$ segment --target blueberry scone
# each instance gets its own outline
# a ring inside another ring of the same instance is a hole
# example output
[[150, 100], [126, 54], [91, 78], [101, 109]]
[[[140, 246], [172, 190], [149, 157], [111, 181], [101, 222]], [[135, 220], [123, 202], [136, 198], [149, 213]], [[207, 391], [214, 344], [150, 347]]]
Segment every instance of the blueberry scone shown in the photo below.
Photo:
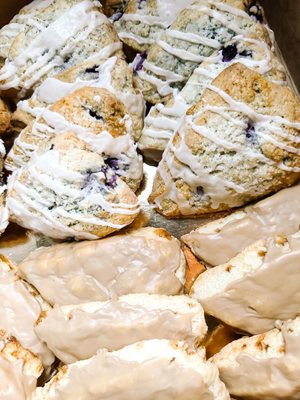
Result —
[[117, 175], [114, 168], [99, 154], [90, 150], [87, 144], [81, 140], [73, 133], [67, 133], [58, 136], [39, 149], [28, 165], [14, 172], [8, 182], [7, 204], [10, 214], [10, 219], [22, 226], [53, 238], [59, 238], [94, 239], [105, 236], [130, 224], [139, 213], [139, 206], [136, 196], [131, 190]]
[[68, 364], [94, 356], [98, 350], [104, 348], [110, 351], [114, 351], [131, 344], [144, 340], [157, 339], [184, 340], [192, 349], [203, 340], [207, 332], [207, 328], [202, 307], [197, 300], [191, 299], [187, 296], [174, 296], [139, 294], [130, 294], [116, 299], [103, 302], [94, 302], [78, 305], [60, 307], [56, 305], [53, 309], [41, 316], [35, 329], [36, 333], [48, 346], [61, 361]]
[[141, 52], [148, 50], [151, 45], [156, 42], [162, 32], [172, 24], [180, 12], [192, 2], [192, 0], [152, 0], [148, 1], [142, 0], [130, 0], [123, 14], [121, 12], [112, 17], [115, 21], [115, 26], [122, 41], [127, 45], [136, 51]]
[[299, 313], [300, 307], [300, 286], [299, 282], [300, 270], [299, 260], [300, 254], [300, 231], [294, 234], [285, 236], [281, 235], [260, 240], [249, 246], [241, 253], [226, 263], [207, 270], [197, 278], [191, 290], [191, 295], [200, 301], [206, 313], [210, 314], [232, 326], [253, 334], [262, 333], [274, 327], [276, 320], [285, 320], [296, 317]]
[[105, 60], [96, 58], [92, 61], [84, 62], [78, 66], [69, 69], [52, 77], [47, 78], [34, 92], [30, 98], [19, 102], [17, 106], [17, 110], [13, 113], [11, 123], [15, 131], [19, 131], [24, 128], [38, 116], [42, 113], [45, 108], [50, 106], [69, 94], [80, 88], [87, 87], [105, 88], [116, 96], [126, 107], [133, 123], [132, 130], [132, 135], [135, 141], [139, 139], [143, 125], [144, 109], [144, 101], [142, 95], [133, 88], [133, 72], [126, 62], [122, 59], [115, 56]]
[[132, 121], [124, 105], [111, 93], [107, 89], [84, 87], [68, 95], [44, 110], [40, 116], [26, 127], [17, 138], [6, 160], [6, 168], [10, 171], [26, 165], [39, 146], [66, 132], [75, 132], [80, 139], [84, 141], [90, 150], [96, 152], [103, 157], [103, 161], [135, 191], [137, 190], [143, 177], [142, 157], [137, 154], [136, 147], [131, 136], [132, 128]]
[[259, 74], [238, 63], [227, 68], [213, 81], [197, 104], [189, 109], [178, 131], [170, 142], [159, 165], [150, 200], [159, 212], [169, 217], [192, 216], [226, 210], [241, 206], [252, 200], [271, 194], [295, 183], [300, 178], [300, 141], [299, 137], [300, 119], [300, 108], [298, 99], [289, 88], [272, 83]]
[[169, 140], [178, 129], [182, 118], [188, 109], [200, 99], [205, 90], [220, 73], [229, 66], [238, 62], [263, 75], [275, 83], [286, 84], [286, 76], [285, 69], [272, 50], [264, 40], [257, 37], [254, 39], [240, 35], [227, 42], [219, 52], [206, 59], [196, 68], [184, 87], [180, 92], [175, 93], [165, 105], [159, 103], [152, 107], [149, 113], [145, 119], [145, 125], [139, 143], [139, 147], [144, 154], [159, 161], [163, 152], [166, 147]]
[[203, 348], [193, 352], [182, 342], [163, 340], [150, 340], [136, 343], [113, 352], [101, 350], [94, 357], [64, 367], [42, 388], [37, 388], [31, 400], [77, 400], [81, 399], [90, 400], [96, 399], [133, 400], [179, 400], [183, 398], [189, 400], [231, 400], [224, 384], [220, 381], [218, 370], [213, 364], [206, 361]]
[[41, 359], [45, 367], [49, 367], [54, 362], [54, 358], [53, 354], [42, 340], [36, 334], [34, 330], [35, 324], [41, 313], [49, 309], [48, 305], [29, 284], [24, 281], [17, 275], [15, 267], [4, 256], [0, 256], [0, 295], [1, 299], [0, 310], [0, 327], [17, 339], [23, 347], [29, 350], [34, 354]]
[[299, 342], [300, 338], [300, 317], [283, 323], [278, 323], [276, 328], [260, 335], [240, 339], [229, 344], [210, 360], [219, 369], [221, 378], [232, 395], [245, 400], [268, 400], [272, 399], [285, 400], [299, 400], [300, 392], [299, 374], [300, 356]]
[[219, 3], [213, 0], [196, 0], [181, 12], [171, 26], [160, 35], [156, 43], [152, 45], [142, 61], [139, 54], [133, 64], [136, 72], [136, 84], [141, 90], [146, 100], [152, 104], [167, 100], [169, 96], [173, 94], [175, 90], [181, 90], [193, 72], [206, 58], [219, 50], [226, 43], [236, 35], [242, 35], [252, 38], [259, 38], [269, 42], [269, 35], [265, 27], [246, 13], [243, 0], [227, 0]]
[[4, 65], [0, 71], [0, 89], [14, 95], [17, 91], [19, 96], [25, 96], [29, 90], [36, 87], [47, 77], [79, 64], [96, 56], [106, 58], [116, 53], [122, 55], [122, 47], [116, 32], [111, 23], [103, 13], [99, 2], [88, 0], [52, 0], [46, 7], [35, 14], [32, 18], [24, 20], [25, 26], [16, 37], [11, 45]]
[[17, 15], [14, 16], [10, 23], [6, 25], [0, 29], [0, 66], [2, 67], [8, 57], [11, 45], [20, 33], [25, 30], [26, 24], [33, 20], [37, 14], [49, 6], [53, 0], [34, 0], [29, 4], [22, 8]]
[[279, 192], [272, 196], [242, 210], [233, 213], [226, 217], [210, 222], [183, 236], [181, 240], [188, 245], [196, 256], [213, 266], [224, 264], [234, 257], [244, 249], [259, 239], [264, 239], [271, 235], [286, 235], [295, 233], [299, 230], [300, 222], [300, 185], [298, 185]]
[[65, 305], [86, 303], [93, 301], [102, 301], [133, 293], [143, 293], [172, 295], [179, 294], [183, 288], [185, 272], [185, 261], [180, 246], [180, 242], [163, 229], [148, 227], [132, 231], [127, 234], [118, 235], [96, 241], [54, 245], [49, 248], [40, 248], [31, 253], [19, 266], [21, 276], [36, 287], [45, 299], [51, 304]]
[[4, 331], [0, 329], [0, 398], [3, 400], [28, 400], [37, 386], [37, 380], [41, 375], [43, 371], [42, 362], [29, 351], [21, 346], [19, 342]]

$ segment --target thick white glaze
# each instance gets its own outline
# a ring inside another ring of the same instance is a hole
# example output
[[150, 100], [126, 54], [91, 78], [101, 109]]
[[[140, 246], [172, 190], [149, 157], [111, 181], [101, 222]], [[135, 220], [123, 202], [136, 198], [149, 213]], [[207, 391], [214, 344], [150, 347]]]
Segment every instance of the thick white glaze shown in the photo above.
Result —
[[36, 293], [31, 292], [29, 287], [20, 279], [16, 275], [15, 271], [11, 270], [11, 267], [3, 261], [1, 261], [0, 268], [0, 289], [1, 299], [0, 314], [1, 328], [4, 329], [16, 338], [24, 348], [28, 349], [42, 360], [45, 366], [50, 366], [54, 360], [53, 354], [34, 332], [34, 326], [42, 310], [41, 303], [37, 300]]
[[241, 339], [228, 345], [218, 354], [210, 360], [219, 368], [221, 378], [224, 382], [231, 393], [236, 396], [240, 396], [245, 399], [254, 400], [269, 400], [273, 399], [290, 400], [295, 400], [299, 399], [300, 390], [299, 379], [300, 352], [299, 348], [300, 330], [300, 321], [298, 317], [297, 319], [283, 323], [277, 323], [277, 328], [262, 335]]
[[68, 364], [94, 356], [98, 350], [104, 348], [110, 351], [118, 350], [123, 347], [142, 340], [158, 339], [185, 340], [192, 348], [203, 339], [207, 331], [203, 310], [200, 304], [186, 296], [172, 296], [137, 294], [126, 295], [114, 300], [103, 302], [95, 302], [74, 306], [68, 306], [62, 307], [56, 306], [46, 314], [35, 328], [37, 334], [48, 346], [61, 361]]
[[181, 290], [182, 284], [176, 275], [185, 267], [179, 243], [176, 239], [159, 236], [159, 231], [153, 228], [144, 228], [133, 232], [127, 235], [121, 235], [92, 242], [84, 242], [80, 243], [55, 245], [50, 248], [40, 249], [30, 254], [28, 258], [20, 264], [19, 268], [24, 278], [36, 286], [45, 299], [52, 304], [56, 303], [61, 305], [76, 304], [99, 300], [105, 300], [129, 293], [171, 294], [178, 294]]
[[251, 247], [245, 250], [246, 256], [237, 256], [228, 263], [211, 269], [200, 275], [192, 289], [193, 296], [199, 300], [207, 313], [213, 315], [231, 325], [253, 334], [261, 333], [273, 328], [276, 320], [287, 320], [298, 315], [300, 308], [300, 290], [299, 280], [300, 270], [299, 266], [300, 248], [300, 233], [286, 237], [281, 243], [281, 235], [279, 243], [278, 238], [263, 240], [257, 250]]
[[204, 400], [229, 400], [230, 398], [224, 384], [219, 380], [217, 368], [212, 364], [205, 361], [202, 348], [198, 353], [187, 353], [183, 342], [171, 342], [164, 340], [152, 340], [134, 344], [115, 352], [99, 351], [97, 355], [85, 361], [81, 361], [71, 365], [44, 387], [37, 389], [31, 400], [40, 400], [46, 398], [50, 400], [84, 399], [89, 400], [97, 399], [132, 400], [178, 400], [184, 398], [188, 400], [195, 400], [200, 398]]
[[300, 186], [296, 186], [291, 188], [285, 189], [270, 197], [231, 215], [224, 219], [218, 220], [196, 230], [182, 237], [183, 241], [190, 246], [192, 250], [197, 256], [213, 266], [222, 264], [228, 261], [242, 251], [243, 249], [257, 240], [268, 237], [273, 234], [292, 234], [298, 231], [300, 224]]

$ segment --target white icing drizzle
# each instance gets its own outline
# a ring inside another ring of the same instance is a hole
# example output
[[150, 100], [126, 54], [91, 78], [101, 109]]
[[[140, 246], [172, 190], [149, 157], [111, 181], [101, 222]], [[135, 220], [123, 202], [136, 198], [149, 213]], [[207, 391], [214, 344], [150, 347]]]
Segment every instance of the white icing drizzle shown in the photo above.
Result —
[[[58, 217], [64, 217], [68, 219], [73, 219], [79, 223], [90, 224], [97, 226], [106, 226], [115, 229], [120, 229], [127, 225], [114, 223], [96, 216], [90, 217], [84, 216], [84, 213], [77, 213], [65, 210], [62, 206], [57, 206], [50, 210], [48, 209], [43, 197], [33, 185], [28, 192], [27, 182], [20, 179], [24, 170], [21, 168], [12, 175], [9, 179], [7, 204], [13, 215], [19, 220], [22, 226], [45, 233], [50, 236], [56, 238], [64, 238], [71, 236], [80, 239], [96, 239], [96, 235], [73, 229], [59, 222]], [[31, 178], [37, 185], [49, 189], [59, 196], [72, 198], [72, 202], [76, 199], [81, 209], [88, 207], [92, 204], [111, 214], [130, 215], [135, 215], [139, 212], [139, 207], [137, 203], [125, 205], [121, 203], [116, 204], [105, 200], [104, 196], [101, 192], [93, 193], [81, 189], [84, 185], [85, 176], [80, 173], [68, 169], [61, 164], [60, 159], [60, 154], [55, 150], [50, 150], [45, 153], [33, 158], [27, 170]], [[116, 193], [123, 189], [123, 184], [120, 180], [115, 189]], [[18, 198], [10, 195], [10, 191], [16, 191]], [[96, 175], [100, 178], [105, 176], [101, 171]]]
[[218, 49], [220, 48], [220, 44], [217, 40], [213, 39], [211, 39], [193, 33], [185, 32], [178, 31], [178, 30], [177, 30], [170, 29], [166, 30], [166, 35], [173, 38], [182, 40], [197, 44], [202, 44], [213, 48]]
[[[105, 16], [95, 9], [95, 4], [89, 0], [85, 0], [74, 5], [47, 27], [43, 28], [22, 53], [12, 60], [7, 59], [4, 66], [0, 72], [0, 80], [4, 81], [0, 86], [1, 90], [17, 87], [23, 82], [24, 88], [29, 88], [43, 76], [48, 73], [55, 67], [64, 63], [64, 56], [76, 46], [78, 41], [82, 41], [86, 39], [95, 27], [109, 22]], [[32, 60], [32, 64], [23, 72], [20, 71], [26, 66], [28, 60]], [[62, 52], [62, 47], [65, 47]]]

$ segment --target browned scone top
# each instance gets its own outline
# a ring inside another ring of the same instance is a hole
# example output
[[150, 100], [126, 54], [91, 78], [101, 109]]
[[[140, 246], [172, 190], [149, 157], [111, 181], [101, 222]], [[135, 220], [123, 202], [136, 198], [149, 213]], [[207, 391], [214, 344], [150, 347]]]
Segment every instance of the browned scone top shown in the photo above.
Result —
[[150, 200], [156, 205], [158, 211], [169, 217], [192, 216], [227, 210], [247, 203], [275, 192], [296, 182], [300, 176], [300, 145], [299, 136], [300, 108], [298, 99], [290, 89], [270, 82], [260, 75], [239, 64], [234, 64], [222, 72], [212, 83], [198, 103], [188, 110], [184, 123], [174, 137], [165, 153], [159, 166]]
[[10, 124], [11, 114], [5, 102], [0, 98], [0, 135], [4, 134], [8, 129]]

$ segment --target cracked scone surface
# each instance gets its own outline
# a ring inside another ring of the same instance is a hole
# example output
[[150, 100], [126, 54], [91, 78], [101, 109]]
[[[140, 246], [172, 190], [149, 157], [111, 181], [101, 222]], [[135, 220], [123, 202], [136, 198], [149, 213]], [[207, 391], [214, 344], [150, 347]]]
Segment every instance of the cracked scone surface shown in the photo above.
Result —
[[152, 107], [148, 115], [146, 116], [142, 135], [139, 141], [139, 147], [145, 155], [156, 160], [160, 161], [162, 154], [173, 134], [175, 134], [180, 125], [181, 120], [188, 109], [200, 99], [206, 89], [217, 76], [225, 69], [229, 66], [238, 62], [255, 71], [263, 75], [275, 83], [286, 85], [286, 74], [285, 69], [275, 54], [265, 41], [263, 37], [256, 36], [255, 38], [239, 35], [226, 43], [219, 52], [206, 59], [196, 68], [184, 87], [179, 93], [175, 93], [165, 104], [159, 103]]
[[85, 241], [78, 243], [66, 243], [38, 249], [31, 253], [19, 266], [19, 270], [23, 278], [35, 286], [46, 300], [51, 304], [65, 305], [86, 303], [92, 301], [102, 301], [133, 293], [141, 293], [170, 295], [181, 294], [185, 280], [185, 260], [178, 240], [161, 228], [147, 227], [95, 241]]
[[240, 339], [229, 344], [213, 357], [209, 360], [219, 368], [221, 378], [232, 395], [241, 397], [247, 400], [267, 400], [274, 399], [295, 400], [299, 398], [300, 391], [299, 378], [299, 370], [300, 354], [299, 350], [300, 320], [299, 318], [282, 323], [278, 323], [277, 328], [260, 335]]
[[200, 399], [207, 400], [229, 400], [230, 398], [224, 384], [220, 381], [217, 368], [205, 360], [203, 347], [196, 352], [188, 351], [183, 342], [173, 342], [165, 340], [150, 340], [137, 343], [123, 348], [116, 352], [99, 351], [97, 355], [87, 360], [78, 362], [62, 368], [56, 376], [42, 388], [38, 388], [34, 394], [31, 400], [40, 400], [69, 399], [78, 400], [83, 398], [87, 400], [97, 399], [134, 400], [178, 400], [184, 398], [188, 400]]
[[18, 34], [11, 45], [4, 65], [0, 71], [0, 88], [11, 95], [25, 96], [29, 90], [39, 85], [44, 79], [93, 57], [101, 54], [103, 58], [107, 58], [115, 53], [122, 56], [121, 43], [114, 28], [102, 11], [100, 4], [87, 0], [52, 0], [45, 8], [40, 10], [29, 19], [24, 19], [25, 25]]
[[212, 83], [197, 104], [189, 109], [178, 131], [170, 142], [159, 165], [149, 201], [154, 203], [158, 212], [170, 217], [177, 217], [185, 215], [193, 216], [225, 210], [241, 206], [251, 201], [275, 192], [296, 182], [300, 175], [300, 150], [299, 133], [300, 110], [299, 101], [290, 89], [270, 82], [260, 75], [240, 64], [234, 64], [222, 72]]
[[132, 130], [132, 121], [124, 104], [119, 101], [114, 94], [110, 93], [107, 89], [84, 87], [64, 97], [42, 112], [42, 114], [20, 133], [6, 159], [6, 168], [10, 171], [26, 165], [38, 147], [63, 133], [73, 131], [86, 143], [87, 147], [103, 156], [105, 162], [136, 192], [143, 177], [142, 157], [137, 154], [136, 147], [131, 136]]
[[115, 95], [126, 107], [133, 123], [132, 130], [132, 136], [135, 141], [139, 139], [143, 125], [144, 111], [144, 100], [142, 96], [133, 86], [133, 72], [126, 62], [117, 56], [113, 56], [106, 60], [94, 58], [92, 61], [87, 61], [54, 76], [48, 78], [37, 88], [29, 99], [21, 101], [17, 104], [17, 110], [13, 113], [11, 124], [16, 132], [20, 131], [28, 125], [38, 116], [42, 114], [43, 110], [61, 99], [67, 95], [83, 87], [93, 87], [106, 89]]
[[100, 155], [88, 149], [86, 143], [80, 140], [75, 134], [67, 133], [57, 137], [41, 148], [28, 165], [18, 170], [9, 178], [7, 203], [12, 219], [22, 226], [55, 238], [61, 238], [94, 239], [105, 236], [130, 224], [140, 212], [136, 196], [131, 190], [116, 174], [113, 168], [108, 165]]
[[37, 385], [37, 380], [43, 372], [42, 362], [29, 351], [21, 346], [19, 342], [13, 337], [3, 330], [0, 330], [0, 395], [2, 400], [26, 400], [31, 396]]
[[172, 25], [161, 34], [155, 44], [151, 46], [144, 60], [140, 62], [139, 54], [133, 65], [136, 71], [136, 85], [142, 92], [146, 100], [153, 104], [167, 101], [176, 89], [181, 90], [193, 72], [206, 58], [214, 53], [235, 36], [241, 34], [246, 36], [264, 38], [266, 42], [270, 41], [268, 32], [264, 26], [248, 15], [243, 1], [226, 0], [225, 2], [215, 2], [211, 0], [204, 1], [196, 0], [182, 11]]

